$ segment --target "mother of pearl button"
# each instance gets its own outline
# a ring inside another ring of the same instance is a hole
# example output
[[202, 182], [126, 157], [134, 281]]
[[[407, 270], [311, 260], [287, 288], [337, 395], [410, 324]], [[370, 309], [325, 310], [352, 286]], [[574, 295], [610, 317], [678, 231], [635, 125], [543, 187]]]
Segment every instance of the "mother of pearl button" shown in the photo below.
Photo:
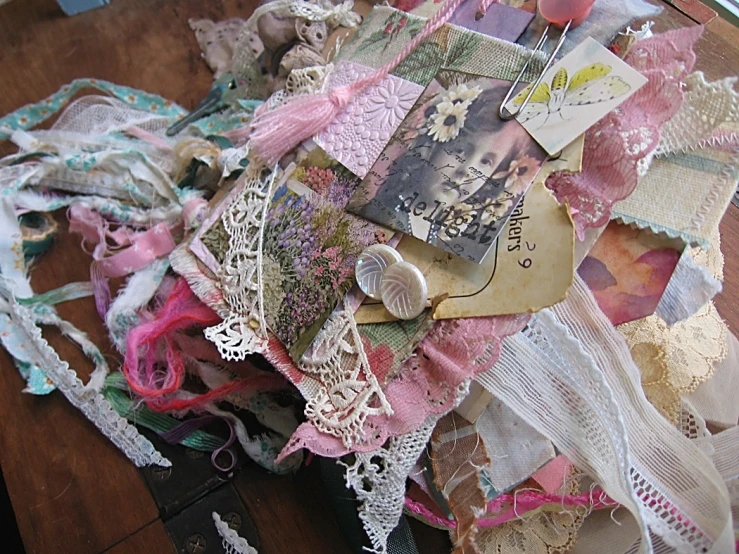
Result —
[[394, 249], [386, 245], [380, 244], [376, 244], [369, 247], [360, 254], [355, 265], [355, 273], [357, 282], [361, 290], [368, 296], [374, 299], [381, 299], [380, 286], [383, 274], [387, 268], [398, 262], [402, 261], [402, 256]]
[[415, 266], [402, 260], [388, 268], [383, 275], [381, 283], [381, 296], [383, 304], [392, 315], [403, 320], [413, 319], [422, 313], [426, 306], [428, 291], [426, 280], [422, 272]]

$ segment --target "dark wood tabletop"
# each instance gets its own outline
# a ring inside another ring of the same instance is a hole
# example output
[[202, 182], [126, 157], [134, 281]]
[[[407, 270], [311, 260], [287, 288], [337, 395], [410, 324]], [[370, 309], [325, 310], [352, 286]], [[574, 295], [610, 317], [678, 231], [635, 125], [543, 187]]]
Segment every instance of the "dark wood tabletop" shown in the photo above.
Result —
[[[21, 393], [24, 383], [4, 350], [0, 354], [0, 464], [26, 553], [168, 553], [177, 551], [167, 533], [158, 508], [141, 473], [103, 435], [57, 392], [41, 398]], [[247, 18], [258, 0], [113, 0], [109, 6], [69, 18], [62, 14], [55, 0], [15, 0], [0, 8], [0, 65], [4, 77], [0, 105], [0, 115], [43, 98], [77, 77], [95, 77], [156, 93], [192, 109], [210, 87], [213, 76], [199, 56], [199, 48], [187, 22], [192, 17], [219, 20], [231, 17]], [[233, 481], [260, 535], [260, 554], [351, 552], [342, 536], [322, 484], [318, 464], [314, 463], [290, 477], [271, 475], [252, 464], [246, 464]], [[70, 282], [89, 280], [89, 257], [81, 250], [79, 237], [68, 234], [64, 213], [55, 214], [62, 229], [54, 246], [34, 265], [31, 274], [34, 291], [43, 292]], [[698, 45], [698, 66], [711, 79], [739, 73], [739, 31], [722, 20], [713, 20]], [[731, 206], [720, 227], [726, 259], [724, 290], [715, 302], [734, 334], [739, 330], [739, 260], [732, 253], [739, 242], [739, 209]], [[60, 305], [59, 314], [87, 332], [114, 365], [119, 358], [110, 345], [91, 298]], [[44, 334], [56, 350], [86, 379], [92, 369], [84, 356], [53, 329]], [[448, 553], [451, 544], [443, 532], [411, 523], [422, 554]], [[656, 31], [691, 24], [690, 20], [668, 5], [657, 19]]]

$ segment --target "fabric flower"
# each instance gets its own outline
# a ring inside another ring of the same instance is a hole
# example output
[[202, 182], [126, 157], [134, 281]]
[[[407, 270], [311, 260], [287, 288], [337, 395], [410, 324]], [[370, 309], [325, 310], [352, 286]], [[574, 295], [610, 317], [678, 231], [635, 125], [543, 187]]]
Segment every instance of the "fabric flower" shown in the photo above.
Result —
[[435, 142], [447, 142], [457, 137], [465, 122], [467, 114], [467, 106], [463, 103], [454, 104], [450, 102], [442, 102], [437, 107], [437, 111], [429, 117], [431, 124], [428, 133]]

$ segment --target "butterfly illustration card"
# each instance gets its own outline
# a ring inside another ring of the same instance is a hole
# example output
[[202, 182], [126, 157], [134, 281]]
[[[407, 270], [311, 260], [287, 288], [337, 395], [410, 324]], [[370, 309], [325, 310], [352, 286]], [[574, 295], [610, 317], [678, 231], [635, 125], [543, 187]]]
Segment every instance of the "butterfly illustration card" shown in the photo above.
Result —
[[476, 263], [481, 263], [548, 156], [517, 121], [499, 119], [497, 109], [511, 84], [506, 81], [480, 77], [452, 71], [441, 71], [423, 92], [350, 200], [347, 210], [395, 230], [411, 235], [434, 246]]
[[[550, 68], [524, 108], [516, 118], [539, 144], [550, 154], [554, 155], [623, 102], [647, 82], [646, 78], [592, 38], [587, 38], [569, 54]], [[505, 106], [513, 113], [517, 111], [532, 88], [526, 87]]]

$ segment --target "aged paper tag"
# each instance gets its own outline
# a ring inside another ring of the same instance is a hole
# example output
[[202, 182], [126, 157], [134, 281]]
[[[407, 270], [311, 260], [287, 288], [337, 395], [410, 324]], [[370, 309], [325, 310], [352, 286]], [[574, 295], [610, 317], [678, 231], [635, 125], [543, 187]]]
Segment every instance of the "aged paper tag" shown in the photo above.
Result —
[[[419, 267], [427, 279], [431, 303], [435, 304], [434, 319], [486, 316], [539, 311], [564, 299], [573, 277], [574, 243], [573, 226], [566, 206], [560, 205], [542, 183], [535, 183], [516, 209], [486, 258], [479, 264], [442, 251], [424, 242], [409, 236], [404, 236], [397, 248], [405, 260]], [[354, 315], [358, 323], [371, 323], [389, 321], [394, 319], [377, 300], [366, 300]]]

